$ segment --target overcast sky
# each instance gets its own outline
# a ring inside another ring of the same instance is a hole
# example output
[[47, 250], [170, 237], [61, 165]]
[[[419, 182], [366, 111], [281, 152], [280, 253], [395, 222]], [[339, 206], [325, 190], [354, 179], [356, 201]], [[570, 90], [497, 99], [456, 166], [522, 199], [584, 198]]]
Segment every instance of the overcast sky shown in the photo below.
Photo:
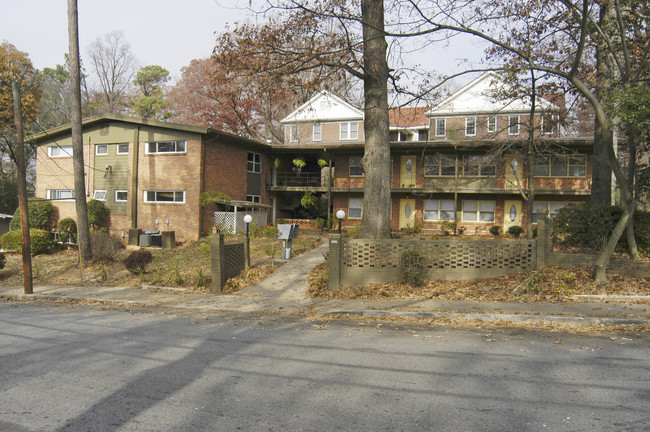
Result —
[[[224, 31], [226, 25], [249, 20], [254, 22], [258, 18], [247, 8], [250, 0], [78, 0], [80, 40], [81, 55], [87, 71], [90, 63], [87, 54], [89, 45], [97, 38], [115, 30], [122, 31], [141, 67], [155, 63], [168, 69], [174, 82], [181, 77], [180, 69], [195, 59], [208, 57], [214, 47], [215, 34]], [[28, 53], [35, 67], [42, 69], [64, 63], [64, 54], [68, 52], [67, 19], [67, 0], [2, 0], [0, 8], [3, 18], [0, 28], [0, 41], [6, 41], [14, 45], [17, 49]], [[462, 59], [479, 59], [483, 50], [478, 44], [465, 38], [446, 47], [440, 44], [418, 53], [413, 62], [448, 73], [457, 70]]]

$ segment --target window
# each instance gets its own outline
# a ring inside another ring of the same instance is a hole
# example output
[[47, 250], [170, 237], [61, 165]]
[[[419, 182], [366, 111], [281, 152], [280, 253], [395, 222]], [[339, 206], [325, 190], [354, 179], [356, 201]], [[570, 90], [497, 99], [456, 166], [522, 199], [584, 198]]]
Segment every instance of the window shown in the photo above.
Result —
[[463, 176], [474, 177], [494, 177], [496, 172], [496, 167], [494, 161], [488, 156], [471, 155], [473, 156], [464, 156], [463, 167]]
[[464, 200], [462, 204], [463, 205], [462, 212], [462, 220], [466, 222], [494, 222], [494, 216], [495, 202], [486, 200]]
[[586, 177], [586, 156], [536, 156], [534, 159], [534, 175], [540, 177]]
[[247, 171], [249, 172], [256, 173], [261, 173], [261, 155], [257, 153], [249, 152], [248, 153]]
[[126, 202], [128, 197], [128, 191], [126, 190], [116, 190], [115, 193], [115, 201], [118, 202]]
[[348, 214], [348, 218], [353, 219], [360, 219], [362, 216], [362, 206], [363, 202], [362, 198], [349, 198]]
[[509, 119], [509, 134], [512, 135], [518, 135], [519, 133], [519, 116], [510, 116]]
[[75, 194], [74, 190], [48, 190], [50, 189], [46, 190], [46, 198], [54, 200], [72, 200], [75, 198]]
[[428, 141], [428, 130], [426, 129], [422, 130], [419, 130], [418, 133], [418, 141]]
[[107, 191], [105, 190], [95, 190], [93, 194], [93, 199], [100, 201], [106, 201]]
[[425, 176], [433, 177], [436, 176], [445, 176], [454, 177], [456, 172], [456, 159], [455, 155], [438, 153], [430, 155], [425, 155]]
[[129, 149], [129, 145], [128, 143], [124, 143], [122, 144], [117, 144], [117, 154], [128, 154]]
[[53, 157], [67, 157], [72, 156], [73, 152], [72, 147], [72, 145], [67, 145], [63, 146], [52, 146], [48, 147], [48, 156]]
[[186, 141], [165, 141], [163, 142], [150, 142], [146, 143], [145, 149], [147, 154], [164, 153], [186, 153]]
[[444, 118], [438, 118], [437, 117], [436, 122], [435, 136], [443, 136], [443, 138], [446, 134], [446, 119]]
[[487, 127], [487, 131], [490, 132], [496, 132], [497, 128], [497, 117], [495, 116], [491, 116], [488, 118]]
[[341, 122], [340, 125], [340, 140], [351, 140], [358, 139], [358, 130], [359, 122]]
[[352, 177], [358, 177], [363, 176], [363, 172], [361, 167], [361, 163], [362, 157], [360, 156], [350, 156], [349, 161], [349, 175]]
[[256, 203], [260, 203], [261, 201], [261, 197], [258, 195], [247, 195], [246, 197], [246, 201]]
[[532, 222], [537, 224], [538, 220], [538, 213], [543, 213], [548, 214], [550, 219], [552, 220], [556, 217], [559, 210], [563, 208], [567, 205], [566, 203], [540, 202], [534, 202], [533, 207], [533, 211]]
[[290, 125], [289, 128], [289, 138], [290, 142], [298, 142], [299, 137], [298, 134], [298, 126], [296, 125]]
[[149, 203], [157, 202], [170, 203], [185, 203], [185, 191], [150, 191], [144, 191], [144, 202]]
[[96, 151], [96, 155], [107, 155], [108, 153], [108, 145], [104, 144], [102, 145], [96, 145], [95, 148]]
[[313, 127], [313, 141], [321, 141], [322, 137], [322, 125], [320, 124], [314, 124]]
[[433, 200], [425, 200], [424, 207], [424, 221], [432, 221], [455, 220], [455, 206], [453, 200]]
[[466, 120], [466, 133], [465, 131], [466, 136], [475, 136], [476, 134], [476, 117], [467, 117]]
[[542, 133], [545, 134], [550, 134], [554, 132], [554, 123], [552, 115], [544, 115], [542, 118]]

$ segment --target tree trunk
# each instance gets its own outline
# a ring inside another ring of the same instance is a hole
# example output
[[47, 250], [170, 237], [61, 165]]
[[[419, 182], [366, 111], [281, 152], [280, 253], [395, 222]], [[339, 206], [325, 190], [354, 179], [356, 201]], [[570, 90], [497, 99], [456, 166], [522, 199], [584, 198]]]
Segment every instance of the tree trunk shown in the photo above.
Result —
[[81, 261], [89, 261], [92, 257], [87, 210], [84, 169], [81, 100], [80, 56], [79, 52], [77, 0], [68, 0], [68, 24], [70, 60], [71, 108], [71, 127], [73, 150], [73, 162], [75, 193], [75, 204], [77, 215], [77, 229], [80, 257]]
[[595, 269], [594, 281], [597, 285], [604, 284], [608, 282], [606, 275], [606, 268], [612, 254], [620, 238], [627, 226], [631, 216], [630, 209], [627, 204], [624, 208], [624, 212], [614, 229], [596, 262]]
[[364, 199], [361, 229], [361, 238], [382, 239], [390, 238], [391, 200], [390, 180], [391, 163], [389, 137], [387, 85], [389, 73], [386, 56], [387, 50], [384, 28], [384, 7], [383, 0], [362, 0], [361, 5], [362, 13], [364, 48], [364, 86], [365, 108], [364, 130], [365, 134], [365, 149], [362, 164], [365, 180]]

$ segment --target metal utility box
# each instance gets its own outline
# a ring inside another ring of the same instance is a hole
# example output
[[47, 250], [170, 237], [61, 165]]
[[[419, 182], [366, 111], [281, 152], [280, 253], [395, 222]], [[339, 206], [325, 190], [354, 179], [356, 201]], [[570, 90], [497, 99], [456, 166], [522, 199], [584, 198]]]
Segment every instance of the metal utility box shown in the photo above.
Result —
[[162, 237], [159, 231], [155, 230], [148, 230], [143, 232], [139, 237], [140, 242], [140, 246], [147, 247], [153, 246], [162, 247]]
[[292, 239], [297, 238], [299, 230], [299, 225], [295, 224], [278, 224], [278, 239], [283, 240], [282, 251], [282, 259], [286, 260], [291, 258], [292, 250]]

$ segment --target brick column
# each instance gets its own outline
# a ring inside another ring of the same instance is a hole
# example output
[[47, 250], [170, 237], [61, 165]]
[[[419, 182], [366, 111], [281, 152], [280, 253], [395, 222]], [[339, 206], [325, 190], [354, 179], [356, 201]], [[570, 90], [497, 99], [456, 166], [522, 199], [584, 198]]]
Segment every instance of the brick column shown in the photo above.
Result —
[[211, 293], [218, 293], [222, 291], [222, 289], [226, 282], [225, 264], [224, 255], [224, 234], [214, 234], [210, 236], [211, 265], [212, 267], [212, 284]]
[[329, 289], [333, 290], [337, 290], [340, 288], [341, 272], [343, 249], [342, 238], [341, 234], [329, 234], [329, 240], [328, 264], [329, 266]]
[[551, 231], [548, 217], [542, 213], [538, 213], [536, 249], [537, 256], [536, 263], [536, 267], [539, 269], [546, 265], [547, 255], [547, 251], [550, 251], [551, 245]]

